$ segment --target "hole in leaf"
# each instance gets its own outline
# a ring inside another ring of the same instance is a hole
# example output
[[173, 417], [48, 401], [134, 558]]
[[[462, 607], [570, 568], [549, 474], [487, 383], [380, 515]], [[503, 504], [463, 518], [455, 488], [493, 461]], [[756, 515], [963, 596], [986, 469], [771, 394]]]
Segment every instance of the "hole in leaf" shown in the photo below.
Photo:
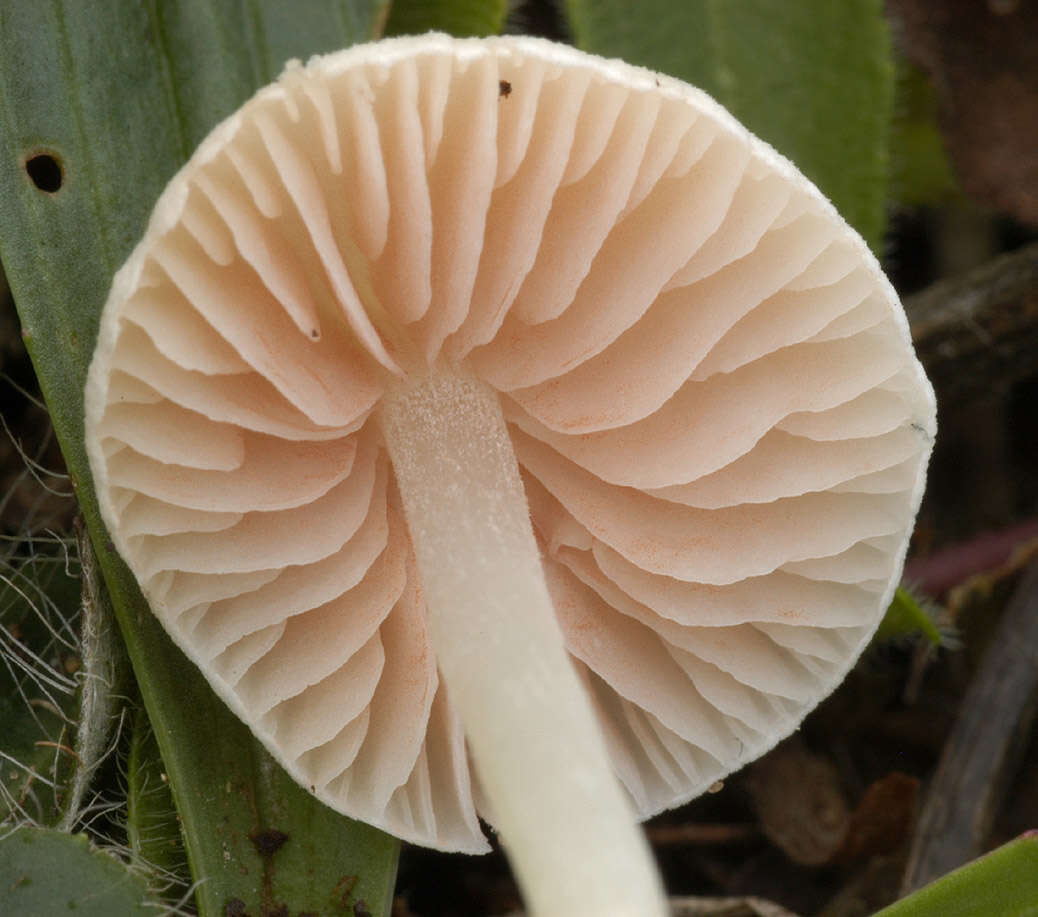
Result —
[[26, 172], [36, 188], [47, 193], [55, 193], [63, 186], [63, 172], [60, 160], [52, 153], [39, 153], [28, 158], [25, 162]]

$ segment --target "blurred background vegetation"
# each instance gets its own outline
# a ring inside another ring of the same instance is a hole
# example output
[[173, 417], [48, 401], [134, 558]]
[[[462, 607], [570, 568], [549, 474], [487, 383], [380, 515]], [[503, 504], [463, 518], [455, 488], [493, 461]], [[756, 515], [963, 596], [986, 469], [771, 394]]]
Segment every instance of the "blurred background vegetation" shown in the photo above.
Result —
[[705, 88], [812, 177], [873, 246], [906, 303], [918, 349], [938, 391], [940, 434], [907, 575], [944, 639], [939, 647], [910, 625], [874, 644], [843, 687], [790, 740], [703, 799], [655, 819], [648, 828], [671, 894], [725, 897], [729, 913], [767, 913], [745, 896], [766, 898], [799, 915], [869, 915], [902, 893], [1038, 824], [1038, 736], [1033, 728], [1038, 646], [1038, 193], [1038, 7], [1023, 0], [792, 0], [529, 0], [510, 6], [501, 0], [312, 0], [290, 6], [267, 0], [108, 0], [95, 4], [9, 1], [0, 5], [0, 668], [0, 912], [34, 916], [72, 907], [86, 914], [197, 913], [209, 915], [388, 914], [403, 917], [470, 917], [508, 913], [521, 905], [501, 854], [475, 859], [404, 849], [378, 833], [333, 815], [292, 786], [182, 659], [151, 619], [98, 523], [81, 444], [81, 386], [110, 275], [128, 253], [164, 183], [213, 125], [279, 72], [285, 61], [380, 36], [442, 29], [459, 35], [515, 32], [547, 36], [678, 76]]

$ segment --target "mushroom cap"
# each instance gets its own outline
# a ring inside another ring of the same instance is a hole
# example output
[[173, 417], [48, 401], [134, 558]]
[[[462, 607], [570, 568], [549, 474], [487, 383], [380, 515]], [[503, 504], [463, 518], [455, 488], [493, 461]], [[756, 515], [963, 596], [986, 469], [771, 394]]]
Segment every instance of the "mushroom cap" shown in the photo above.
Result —
[[867, 247], [803, 175], [699, 90], [661, 75], [534, 38], [454, 39], [435, 35], [377, 42], [294, 65], [215, 129], [162, 194], [143, 239], [113, 281], [86, 390], [87, 444], [103, 517], [157, 617], [225, 701], [300, 783], [333, 808], [424, 846], [473, 852], [486, 849], [461, 725], [436, 670], [413, 552], [377, 421], [378, 400], [393, 379], [433, 365], [471, 372], [500, 393], [566, 646], [599, 716], [616, 771], [642, 818], [687, 800], [782, 739], [841, 680], [879, 623], [899, 578], [936, 426], [933, 393], [913, 353], [901, 304]]

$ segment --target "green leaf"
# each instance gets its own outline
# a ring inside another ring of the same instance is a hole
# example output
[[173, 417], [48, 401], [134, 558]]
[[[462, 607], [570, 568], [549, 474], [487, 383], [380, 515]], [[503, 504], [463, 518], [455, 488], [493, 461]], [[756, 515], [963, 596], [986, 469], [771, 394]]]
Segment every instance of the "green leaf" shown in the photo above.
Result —
[[75, 913], [76, 917], [156, 917], [159, 904], [149, 896], [144, 880], [116, 858], [91, 847], [85, 835], [71, 835], [51, 829], [24, 827], [0, 839], [0, 913], [25, 917], [51, 917], [59, 913]]
[[563, 0], [577, 45], [591, 52], [623, 58], [682, 79], [706, 90], [756, 133], [789, 158], [830, 197], [842, 214], [876, 250], [884, 231], [894, 70], [881, 0], [852, 0], [842, 3], [813, 0], [785, 4], [774, 0], [647, 0], [635, 6], [624, 0]]
[[898, 63], [893, 126], [891, 196], [897, 206], [936, 206], [961, 194], [951, 163], [945, 148], [938, 121], [938, 105], [935, 91], [923, 73], [906, 60]]
[[385, 28], [385, 35], [419, 35], [431, 30], [444, 32], [458, 37], [495, 35], [501, 33], [508, 7], [506, 0], [393, 0]]
[[1030, 832], [967, 864], [878, 912], [874, 917], [1013, 917], [1036, 917], [1038, 913], [1038, 832]]
[[133, 859], [146, 873], [154, 874], [157, 884], [167, 884], [171, 881], [187, 879], [187, 862], [173, 798], [152, 727], [143, 708], [137, 707], [131, 716], [129, 748], [125, 768], [126, 792], [126, 842]]
[[934, 646], [942, 644], [942, 637], [922, 603], [914, 597], [910, 591], [903, 586], [899, 586], [875, 635], [876, 640], [888, 640], [911, 634], [922, 633]]
[[0, 4], [0, 256], [20, 312], [25, 337], [71, 475], [174, 794], [193, 875], [202, 882], [196, 894], [201, 915], [222, 915], [228, 902], [241, 901], [249, 913], [284, 904], [290, 911], [334, 912], [329, 903], [363, 898], [372, 914], [388, 912], [399, 842], [329, 811], [288, 778], [215, 695], [150, 614], [131, 574], [113, 551], [98, 515], [83, 444], [83, 386], [110, 277], [129, 253], [165, 183], [212, 125], [280, 71], [286, 59], [341, 48], [379, 32], [383, 11], [379, 0], [313, 0], [291, 5], [269, 0], [238, 4], [186, 0], [92, 4], [42, 0], [38, 3]]

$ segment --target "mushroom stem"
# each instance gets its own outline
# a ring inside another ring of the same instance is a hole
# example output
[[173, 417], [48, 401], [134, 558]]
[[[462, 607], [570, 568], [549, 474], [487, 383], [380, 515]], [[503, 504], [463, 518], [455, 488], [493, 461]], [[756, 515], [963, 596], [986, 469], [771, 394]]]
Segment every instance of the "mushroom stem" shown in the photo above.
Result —
[[403, 383], [383, 399], [381, 422], [414, 547], [429, 615], [432, 643], [453, 704], [459, 710], [480, 784], [532, 915], [651, 917], [666, 913], [662, 888], [647, 844], [613, 772], [591, 704], [568, 658], [545, 580], [517, 462], [495, 390], [459, 371], [440, 369], [420, 380]]

